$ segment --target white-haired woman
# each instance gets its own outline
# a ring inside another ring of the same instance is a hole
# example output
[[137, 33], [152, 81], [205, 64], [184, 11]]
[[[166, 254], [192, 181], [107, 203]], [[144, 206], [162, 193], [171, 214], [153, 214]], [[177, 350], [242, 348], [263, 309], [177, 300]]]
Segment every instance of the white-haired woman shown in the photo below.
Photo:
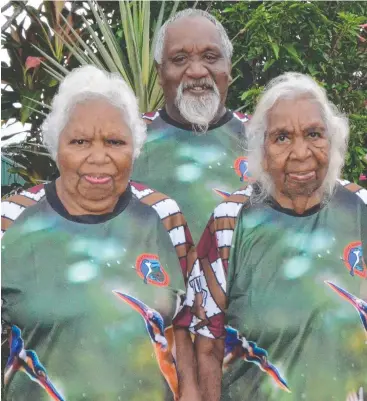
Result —
[[[119, 76], [107, 73], [91, 66], [85, 66], [70, 73], [61, 84], [42, 129], [43, 139], [59, 168], [60, 178], [46, 185], [7, 199], [2, 206], [2, 230], [6, 231], [2, 241], [2, 317], [5, 352], [8, 358], [4, 368], [5, 399], [14, 400], [101, 400], [105, 401], [178, 399], [178, 378], [173, 336], [172, 319], [177, 311], [179, 292], [185, 286], [180, 264], [185, 267], [185, 252], [190, 246], [185, 236], [187, 232], [184, 219], [175, 201], [143, 185], [129, 181], [133, 165], [145, 138], [146, 128], [139, 115], [136, 98], [125, 82]], [[171, 234], [172, 228], [181, 235], [177, 236]]]
[[365, 342], [367, 327], [367, 269], [363, 254], [367, 255], [367, 191], [346, 181], [338, 181], [347, 148], [348, 122], [328, 100], [325, 92], [310, 76], [294, 73], [287, 73], [270, 82], [259, 102], [248, 128], [250, 154], [249, 164], [255, 183], [234, 193], [216, 208], [197, 248], [197, 252], [203, 271], [202, 287], [205, 292], [206, 325], [201, 322], [197, 344], [200, 382], [210, 401], [219, 399], [219, 389], [211, 384], [219, 382], [224, 345], [224, 363], [223, 400], [291, 401], [310, 400], [345, 400], [366, 392], [367, 362], [367, 350]]

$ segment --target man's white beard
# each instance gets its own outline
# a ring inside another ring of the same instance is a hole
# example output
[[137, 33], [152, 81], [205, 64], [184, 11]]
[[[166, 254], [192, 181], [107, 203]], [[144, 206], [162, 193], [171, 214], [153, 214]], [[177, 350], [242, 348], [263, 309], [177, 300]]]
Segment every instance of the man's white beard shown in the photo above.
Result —
[[[182, 117], [193, 125], [194, 130], [204, 134], [208, 130], [209, 124], [215, 117], [217, 115], [220, 104], [220, 95], [217, 87], [213, 80], [209, 79], [203, 79], [183, 84], [182, 81], [177, 90], [177, 95], [175, 100], [175, 104], [179, 111]], [[207, 86], [212, 89], [210, 92], [201, 96], [197, 96], [190, 93], [184, 93], [184, 90], [189, 87], [194, 86]]]

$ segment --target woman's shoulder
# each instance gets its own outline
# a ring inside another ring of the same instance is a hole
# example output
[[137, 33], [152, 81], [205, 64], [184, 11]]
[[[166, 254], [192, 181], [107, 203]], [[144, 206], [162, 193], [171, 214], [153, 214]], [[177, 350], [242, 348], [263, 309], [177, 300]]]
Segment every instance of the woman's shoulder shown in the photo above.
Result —
[[349, 203], [354, 200], [355, 202], [360, 203], [367, 205], [367, 189], [364, 188], [353, 182], [346, 180], [339, 179], [338, 182], [338, 187], [337, 194], [339, 191], [339, 197], [342, 197], [347, 199], [345, 200]]
[[161, 222], [167, 232], [176, 251], [179, 257], [186, 256], [188, 252], [193, 246], [193, 240], [186, 220], [177, 202], [167, 195], [149, 187], [141, 182], [130, 181], [133, 196], [136, 199], [146, 207], [151, 208], [152, 213], [154, 213]]
[[141, 182], [131, 181], [131, 190], [134, 197], [141, 203], [151, 208], [153, 213], [159, 216], [160, 220], [164, 223], [167, 219], [175, 217], [176, 220], [181, 219], [183, 224], [186, 224], [186, 221], [177, 202], [171, 198], [167, 195], [152, 188]]
[[35, 205], [45, 197], [44, 185], [41, 184], [36, 186], [20, 192], [10, 196], [2, 200], [1, 207], [1, 228], [2, 234], [8, 230], [15, 221], [22, 215], [24, 211], [31, 207]]

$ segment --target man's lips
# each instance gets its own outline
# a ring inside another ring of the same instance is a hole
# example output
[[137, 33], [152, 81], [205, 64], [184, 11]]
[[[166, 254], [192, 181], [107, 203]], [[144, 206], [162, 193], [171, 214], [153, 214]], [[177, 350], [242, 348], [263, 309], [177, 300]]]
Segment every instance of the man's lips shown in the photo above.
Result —
[[86, 181], [92, 184], [104, 184], [109, 183], [112, 179], [112, 177], [107, 175], [85, 175], [82, 177], [84, 177]]
[[208, 91], [212, 91], [213, 89], [214, 88], [204, 85], [202, 86], [199, 85], [195, 86], [186, 87], [184, 90], [184, 91], [188, 91], [195, 94], [200, 94], [204, 93]]
[[305, 182], [313, 179], [316, 178], [316, 172], [314, 171], [307, 171], [309, 172], [304, 172], [288, 173], [288, 176], [291, 180], [301, 182]]

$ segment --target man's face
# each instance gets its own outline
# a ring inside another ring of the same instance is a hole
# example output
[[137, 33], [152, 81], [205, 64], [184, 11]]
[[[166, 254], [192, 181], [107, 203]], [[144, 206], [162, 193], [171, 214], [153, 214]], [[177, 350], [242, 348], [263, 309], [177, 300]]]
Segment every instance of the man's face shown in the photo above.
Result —
[[230, 81], [231, 63], [225, 56], [221, 39], [215, 25], [204, 17], [186, 17], [173, 22], [167, 29], [161, 65], [158, 65], [159, 80], [164, 92], [167, 107], [175, 106], [183, 119], [190, 123], [205, 126], [213, 120], [225, 102]]
[[310, 197], [322, 185], [328, 170], [330, 144], [325, 132], [326, 128], [320, 113], [318, 105], [310, 99], [304, 97], [296, 99], [278, 101], [269, 112], [267, 118], [267, 131], [265, 141], [265, 152], [263, 164], [265, 170], [271, 177], [275, 185], [276, 191], [292, 199], [298, 196]]

